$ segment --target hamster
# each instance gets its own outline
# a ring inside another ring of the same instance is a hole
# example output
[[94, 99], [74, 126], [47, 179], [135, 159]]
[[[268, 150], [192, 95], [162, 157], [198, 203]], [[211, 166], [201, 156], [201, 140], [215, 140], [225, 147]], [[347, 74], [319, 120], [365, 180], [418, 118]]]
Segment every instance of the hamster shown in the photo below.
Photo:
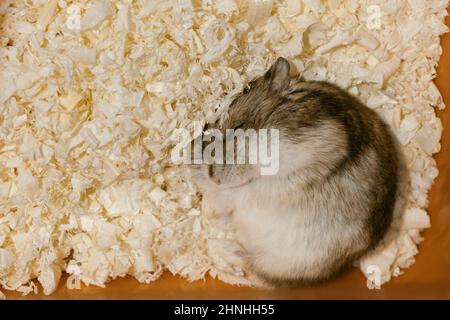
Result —
[[193, 166], [194, 178], [202, 193], [202, 211], [217, 227], [235, 231], [235, 241], [223, 241], [221, 246], [224, 257], [231, 263], [241, 266], [255, 285], [266, 287], [307, 285], [319, 283], [335, 277], [359, 258], [377, 246], [390, 228], [395, 204], [398, 193], [399, 169], [398, 147], [390, 130], [380, 117], [356, 98], [334, 85], [326, 82], [306, 81], [300, 78], [291, 79], [289, 62], [283, 58], [279, 58], [265, 74], [249, 83], [246, 89], [234, 99], [229, 108], [226, 118], [208, 125], [204, 128], [219, 130], [225, 134], [226, 129], [279, 129], [279, 171], [272, 175], [262, 175], [258, 169], [261, 164], [202, 164]]

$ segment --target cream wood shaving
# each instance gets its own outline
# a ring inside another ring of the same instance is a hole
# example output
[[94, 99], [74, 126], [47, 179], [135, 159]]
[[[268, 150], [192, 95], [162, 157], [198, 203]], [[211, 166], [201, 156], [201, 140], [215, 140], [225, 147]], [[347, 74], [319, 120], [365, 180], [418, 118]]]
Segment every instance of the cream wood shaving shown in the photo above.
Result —
[[[203, 279], [207, 274], [230, 283], [249, 284], [240, 269], [226, 263], [218, 254], [217, 239], [232, 236], [213, 230], [199, 212], [200, 198], [185, 169], [171, 164], [169, 153], [175, 142], [170, 137], [176, 128], [187, 128], [195, 121], [212, 121], [225, 111], [233, 96], [251, 79], [262, 74], [279, 55], [285, 56], [305, 78], [331, 81], [358, 96], [387, 120], [402, 144], [410, 172], [407, 206], [398, 236], [386, 242], [380, 250], [360, 262], [359, 267], [370, 277], [367, 267], [376, 264], [380, 269], [383, 284], [413, 263], [422, 229], [431, 226], [427, 212], [427, 193], [438, 173], [432, 154], [439, 151], [442, 126], [433, 108], [444, 108], [440, 93], [432, 81], [441, 51], [439, 36], [449, 30], [444, 24], [448, 0], [368, 0], [354, 1], [202, 0], [196, 1], [94, 0], [1, 0], [0, 5], [0, 287], [26, 294], [37, 291], [36, 278], [47, 295], [54, 291], [64, 270], [84, 283], [102, 286], [113, 278], [131, 275], [143, 283], [154, 281], [166, 270], [191, 280]], [[380, 29], [370, 27], [369, 7], [375, 5], [381, 12]], [[79, 22], [80, 30], [72, 29]]]

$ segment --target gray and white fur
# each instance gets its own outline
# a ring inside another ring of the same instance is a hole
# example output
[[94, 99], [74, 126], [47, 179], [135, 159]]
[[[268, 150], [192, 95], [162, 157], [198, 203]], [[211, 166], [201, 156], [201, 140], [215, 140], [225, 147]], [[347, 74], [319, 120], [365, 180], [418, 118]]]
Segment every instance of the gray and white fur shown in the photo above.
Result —
[[214, 223], [222, 228], [233, 229], [236, 235], [236, 242], [223, 241], [223, 256], [231, 262], [242, 266], [257, 285], [276, 286], [314, 284], [335, 277], [354, 261], [374, 248], [384, 237], [391, 225], [395, 203], [398, 195], [399, 157], [395, 141], [388, 127], [377, 114], [351, 95], [328, 82], [306, 81], [300, 78], [291, 80], [289, 62], [280, 57], [266, 74], [254, 80], [230, 105], [227, 119], [206, 126], [221, 130], [238, 128], [247, 129], [275, 128], [280, 130], [280, 169], [277, 175], [260, 176], [257, 165], [202, 165], [194, 167], [195, 178], [203, 194], [202, 212]]

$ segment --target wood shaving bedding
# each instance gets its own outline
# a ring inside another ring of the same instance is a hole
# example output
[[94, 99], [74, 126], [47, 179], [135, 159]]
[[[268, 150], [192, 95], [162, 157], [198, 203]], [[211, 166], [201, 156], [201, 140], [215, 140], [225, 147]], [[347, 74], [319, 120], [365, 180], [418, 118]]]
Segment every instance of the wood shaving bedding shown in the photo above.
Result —
[[242, 270], [223, 261], [216, 247], [217, 239], [234, 237], [212, 229], [200, 213], [200, 198], [184, 167], [171, 164], [170, 151], [175, 143], [172, 134], [176, 128], [190, 128], [195, 121], [212, 121], [225, 111], [232, 98], [249, 80], [262, 74], [278, 56], [285, 56], [307, 80], [329, 80], [348, 90], [381, 114], [391, 126], [403, 147], [410, 174], [405, 213], [397, 223], [402, 231], [371, 256], [362, 260], [358, 267], [374, 282], [371, 266], [376, 265], [383, 284], [413, 263], [422, 230], [431, 226], [427, 212], [427, 193], [438, 172], [432, 154], [439, 151], [442, 126], [433, 108], [444, 108], [440, 93], [432, 81], [441, 51], [439, 36], [448, 31], [444, 23], [448, 0], [364, 0], [358, 1], [282, 0], [203, 0], [197, 1], [93, 0], [1, 0], [0, 5], [1, 24], [0, 42], [0, 288], [26, 293], [37, 292], [36, 278], [47, 295], [55, 290], [64, 271], [85, 284], [103, 286], [112, 279], [131, 275], [144, 284], [154, 281], [166, 270], [191, 280], [203, 279], [207, 274], [230, 283], [249, 284]]

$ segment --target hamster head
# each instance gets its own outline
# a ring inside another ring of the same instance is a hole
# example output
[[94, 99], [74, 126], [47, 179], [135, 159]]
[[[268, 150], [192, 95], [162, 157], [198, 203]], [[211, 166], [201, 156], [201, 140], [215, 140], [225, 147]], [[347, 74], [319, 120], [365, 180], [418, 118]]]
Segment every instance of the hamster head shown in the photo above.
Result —
[[[290, 83], [290, 69], [288, 61], [283, 58], [279, 58], [264, 75], [250, 82], [242, 92], [236, 96], [230, 105], [226, 118], [206, 125], [204, 129], [206, 134], [211, 133], [215, 138], [207, 142], [203, 141], [202, 146], [203, 158], [205, 153], [218, 136], [221, 136], [223, 148], [222, 152], [223, 164], [213, 160], [196, 167], [197, 175], [201, 177], [202, 182], [221, 188], [230, 188], [242, 186], [260, 177], [260, 158], [254, 154], [254, 146], [260, 147], [259, 139], [260, 129], [275, 128], [267, 122], [271, 114], [276, 111], [276, 106], [282, 102], [282, 92], [288, 88]], [[271, 153], [271, 144], [273, 137], [267, 133], [267, 152]]]

